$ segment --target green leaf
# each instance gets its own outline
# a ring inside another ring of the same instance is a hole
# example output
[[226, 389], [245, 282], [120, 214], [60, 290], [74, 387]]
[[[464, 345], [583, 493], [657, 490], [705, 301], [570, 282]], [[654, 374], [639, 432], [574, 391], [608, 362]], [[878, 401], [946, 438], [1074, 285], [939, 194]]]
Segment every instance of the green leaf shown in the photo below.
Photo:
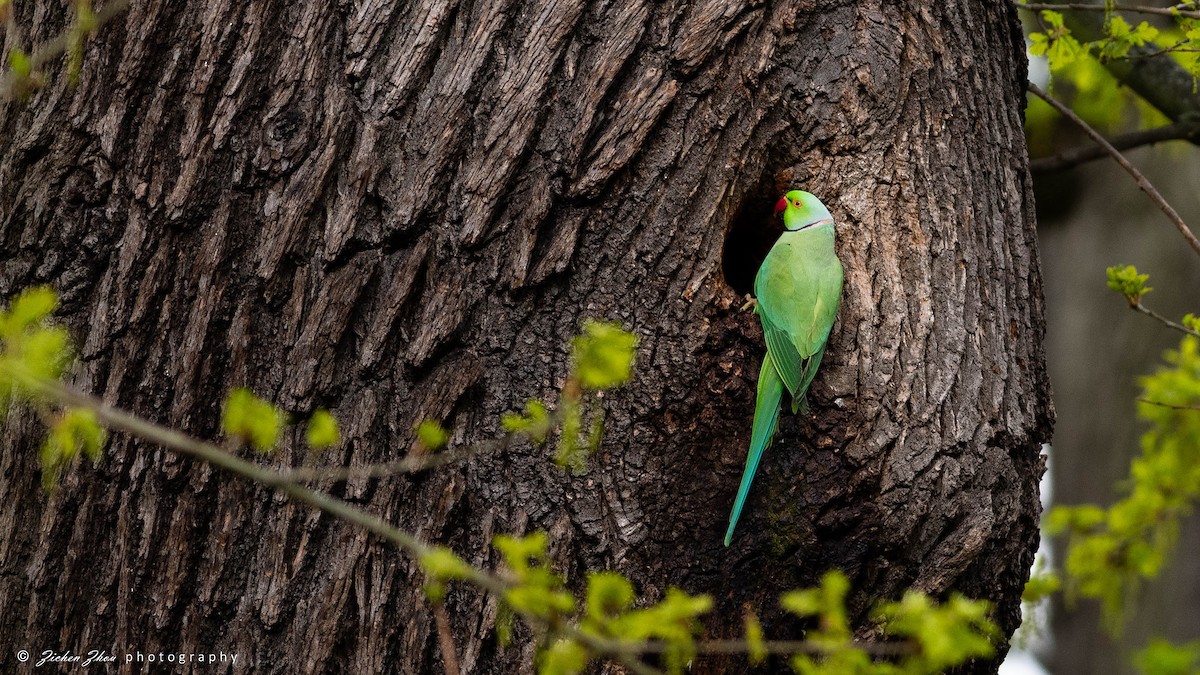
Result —
[[318, 409], [313, 413], [308, 422], [306, 433], [306, 441], [310, 448], [319, 450], [335, 446], [339, 441], [339, 426], [337, 421], [329, 411], [324, 409]]
[[588, 652], [584, 647], [571, 640], [559, 638], [540, 654], [539, 674], [544, 675], [575, 675], [584, 671], [588, 661]]
[[991, 657], [994, 653], [993, 643], [1001, 638], [1001, 631], [988, 617], [991, 605], [985, 601], [969, 599], [954, 593], [946, 603], [939, 606], [922, 593], [908, 591], [898, 603], [885, 603], [876, 610], [875, 617], [886, 624], [888, 634], [914, 639], [919, 649], [918, 654], [906, 658], [906, 664], [912, 671], [933, 673], [941, 672], [975, 658]]
[[663, 600], [656, 605], [628, 612], [609, 622], [607, 626], [613, 635], [619, 638], [637, 642], [655, 639], [665, 642], [664, 660], [669, 673], [680, 673], [695, 656], [695, 636], [700, 630], [698, 617], [710, 611], [713, 605], [712, 598], [706, 595], [693, 596], [675, 588], [669, 588]]
[[493, 540], [493, 546], [502, 554], [514, 585], [504, 593], [504, 599], [516, 612], [551, 620], [572, 613], [575, 607], [575, 597], [563, 590], [563, 579], [551, 571], [545, 559], [545, 552], [548, 541], [547, 534], [539, 531], [524, 537], [496, 536]]
[[8, 56], [9, 67], [14, 79], [19, 80], [27, 78], [31, 75], [32, 69], [32, 63], [28, 55], [25, 51], [19, 48], [14, 48], [9, 51]]
[[757, 666], [763, 664], [769, 655], [767, 649], [761, 624], [754, 613], [748, 611], [745, 616], [745, 638], [747, 645], [748, 660], [751, 666]]
[[94, 33], [98, 28], [98, 21], [97, 16], [92, 6], [91, 0], [75, 0], [76, 23], [79, 31], [86, 34]]
[[1037, 603], [1059, 591], [1061, 587], [1061, 579], [1053, 572], [1046, 572], [1031, 576], [1024, 588], [1022, 595], [1022, 601], [1028, 603]]
[[14, 299], [7, 314], [8, 318], [6, 332], [11, 331], [15, 332], [27, 330], [49, 317], [57, 305], [57, 295], [50, 287], [40, 286], [24, 290]]
[[230, 392], [224, 407], [223, 428], [227, 434], [250, 444], [255, 450], [265, 453], [275, 448], [286, 419], [284, 413], [268, 402], [258, 398], [248, 388], [236, 388]]
[[587, 457], [587, 447], [580, 443], [580, 438], [583, 422], [583, 414], [578, 399], [564, 396], [560, 402], [560, 409], [562, 420], [562, 427], [557, 450], [554, 460], [558, 466], [570, 468], [579, 474], [584, 470]]
[[434, 580], [441, 581], [464, 579], [468, 576], [471, 570], [470, 566], [449, 548], [438, 545], [420, 557], [419, 563], [426, 574]]
[[538, 564], [545, 556], [545, 552], [548, 541], [547, 533], [540, 531], [536, 531], [525, 537], [514, 537], [506, 535], [498, 535], [493, 538], [493, 545], [504, 557], [506, 565], [511, 569], [519, 573], [527, 571], [530, 567]]
[[1030, 36], [1032, 44], [1030, 50], [1031, 54], [1038, 56], [1046, 56], [1051, 71], [1058, 71], [1073, 63], [1078, 59], [1086, 54], [1086, 50], [1065, 26], [1062, 14], [1051, 10], [1043, 10], [1041, 14], [1043, 20], [1049, 25], [1049, 29], [1043, 33], [1032, 33]]
[[626, 382], [630, 377], [637, 344], [637, 336], [624, 330], [616, 323], [589, 320], [584, 323], [584, 333], [573, 340], [573, 372], [584, 390], [602, 390], [614, 388]]
[[99, 423], [94, 411], [81, 408], [68, 408], [52, 425], [42, 446], [39, 455], [42, 467], [42, 479], [43, 487], [48, 490], [54, 486], [62, 469], [68, 465], [81, 453], [87, 456], [94, 464], [99, 462], [106, 439], [106, 433]]
[[632, 583], [622, 575], [614, 572], [590, 572], [587, 577], [586, 610], [589, 617], [598, 622], [605, 622], [613, 615], [619, 614], [627, 610], [632, 604], [635, 598], [635, 593]]
[[1138, 670], [1146, 675], [1193, 675], [1200, 671], [1200, 641], [1194, 641], [1181, 645], [1174, 645], [1162, 639], [1155, 639], [1145, 648], [1135, 654], [1133, 661]]
[[513, 629], [513, 623], [515, 616], [513, 609], [508, 603], [499, 603], [496, 616], [495, 627], [497, 638], [497, 643], [502, 649], [511, 644]]
[[449, 434], [439, 423], [433, 420], [424, 420], [416, 428], [417, 439], [424, 449], [430, 451], [435, 451], [445, 447], [449, 439]]
[[537, 399], [531, 399], [526, 402], [524, 409], [524, 414], [512, 412], [504, 413], [501, 418], [501, 425], [507, 432], [525, 434], [538, 444], [544, 443], [551, 428], [551, 423], [548, 411], [544, 403]]

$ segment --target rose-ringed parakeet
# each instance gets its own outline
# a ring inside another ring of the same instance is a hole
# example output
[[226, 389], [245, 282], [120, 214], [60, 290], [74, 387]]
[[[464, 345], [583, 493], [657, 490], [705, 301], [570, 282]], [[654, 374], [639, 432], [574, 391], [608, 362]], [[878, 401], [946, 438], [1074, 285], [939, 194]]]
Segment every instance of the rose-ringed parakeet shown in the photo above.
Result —
[[766, 256], [755, 278], [756, 313], [760, 316], [767, 348], [759, 376], [751, 439], [745, 468], [730, 516], [724, 544], [729, 545], [759, 463], [777, 428], [780, 406], [785, 388], [791, 395], [793, 413], [807, 409], [805, 395], [819, 367], [840, 301], [843, 283], [843, 269], [835, 251], [835, 226], [830, 212], [817, 198], [808, 192], [793, 190], [780, 199], [775, 208], [776, 216], [782, 211], [785, 230]]

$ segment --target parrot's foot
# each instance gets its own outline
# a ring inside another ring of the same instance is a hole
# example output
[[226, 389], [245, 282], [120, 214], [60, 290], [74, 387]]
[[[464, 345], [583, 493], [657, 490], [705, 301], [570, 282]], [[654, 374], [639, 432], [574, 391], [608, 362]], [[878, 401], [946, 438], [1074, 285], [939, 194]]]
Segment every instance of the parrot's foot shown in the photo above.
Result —
[[751, 294], [745, 294], [746, 302], [741, 306], [741, 311], [746, 311], [752, 309], [756, 309], [757, 305], [757, 300]]

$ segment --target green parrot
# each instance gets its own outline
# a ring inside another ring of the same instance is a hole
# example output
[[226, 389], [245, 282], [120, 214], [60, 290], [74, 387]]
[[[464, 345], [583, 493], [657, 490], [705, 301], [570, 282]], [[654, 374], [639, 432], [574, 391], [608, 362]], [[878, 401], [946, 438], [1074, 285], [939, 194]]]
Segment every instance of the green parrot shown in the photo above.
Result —
[[785, 194], [776, 205], [775, 214], [782, 212], [785, 230], [766, 256], [755, 278], [756, 313], [760, 316], [767, 348], [759, 376], [751, 439], [745, 468], [730, 516], [724, 544], [729, 545], [759, 463], [777, 428], [780, 406], [785, 387], [791, 396], [793, 413], [808, 409], [805, 395], [818, 369], [839, 306], [843, 283], [843, 269], [835, 250], [835, 227], [831, 214], [821, 201], [808, 192], [793, 190]]

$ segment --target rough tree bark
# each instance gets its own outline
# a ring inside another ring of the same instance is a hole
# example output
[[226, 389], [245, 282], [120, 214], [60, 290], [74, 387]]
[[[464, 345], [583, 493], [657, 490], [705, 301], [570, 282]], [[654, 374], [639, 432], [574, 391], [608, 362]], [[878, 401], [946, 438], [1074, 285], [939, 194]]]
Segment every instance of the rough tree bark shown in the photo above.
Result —
[[[760, 608], [779, 637], [799, 634], [773, 610], [777, 594], [838, 566], [854, 579], [854, 621], [867, 636], [866, 600], [911, 588], [990, 599], [1006, 632], [1017, 626], [1019, 596], [1037, 540], [1039, 453], [1053, 422], [1043, 355], [1043, 308], [1022, 120], [1025, 51], [1012, 7], [983, 0], [743, 3], [724, 0], [612, 3], [418, 0], [316, 3], [142, 0], [89, 52], [77, 90], [56, 82], [24, 106], [6, 105], [0, 128], [0, 293], [48, 282], [64, 294], [63, 316], [82, 345], [75, 384], [143, 415], [208, 437], [217, 434], [218, 403], [230, 387], [242, 384], [300, 414], [324, 405], [341, 418], [347, 443], [333, 461], [362, 464], [406, 453], [416, 420], [443, 419], [459, 442], [495, 435], [498, 414], [562, 384], [569, 340], [585, 316], [618, 319], [642, 336], [635, 382], [607, 398], [607, 439], [582, 476], [562, 472], [530, 447], [417, 476], [334, 486], [332, 491], [486, 567], [498, 563], [487, 542], [495, 534], [549, 530], [557, 565], [577, 583], [587, 569], [618, 568], [652, 598], [671, 585], [716, 596], [719, 608], [705, 628], [712, 637], [738, 633], [744, 603]], [[441, 667], [434, 629], [414, 563], [368, 537], [266, 491], [117, 436], [100, 468], [71, 471], [60, 491], [41, 493], [34, 455], [38, 426], [21, 413], [5, 427], [0, 522], [0, 642], [34, 648], [238, 652], [248, 672], [426, 672]], [[780, 181], [821, 195], [837, 218], [847, 289], [808, 417], [785, 416], [730, 550], [720, 540], [743, 462], [763, 341], [754, 316], [737, 310], [769, 231], [761, 225]], [[528, 669], [531, 646], [497, 649], [495, 601], [460, 587], [448, 599], [461, 664], [468, 673]], [[42, 39], [63, 28], [61, 2], [19, 3], [20, 18]], [[280, 461], [299, 461], [298, 439], [290, 438]]]

